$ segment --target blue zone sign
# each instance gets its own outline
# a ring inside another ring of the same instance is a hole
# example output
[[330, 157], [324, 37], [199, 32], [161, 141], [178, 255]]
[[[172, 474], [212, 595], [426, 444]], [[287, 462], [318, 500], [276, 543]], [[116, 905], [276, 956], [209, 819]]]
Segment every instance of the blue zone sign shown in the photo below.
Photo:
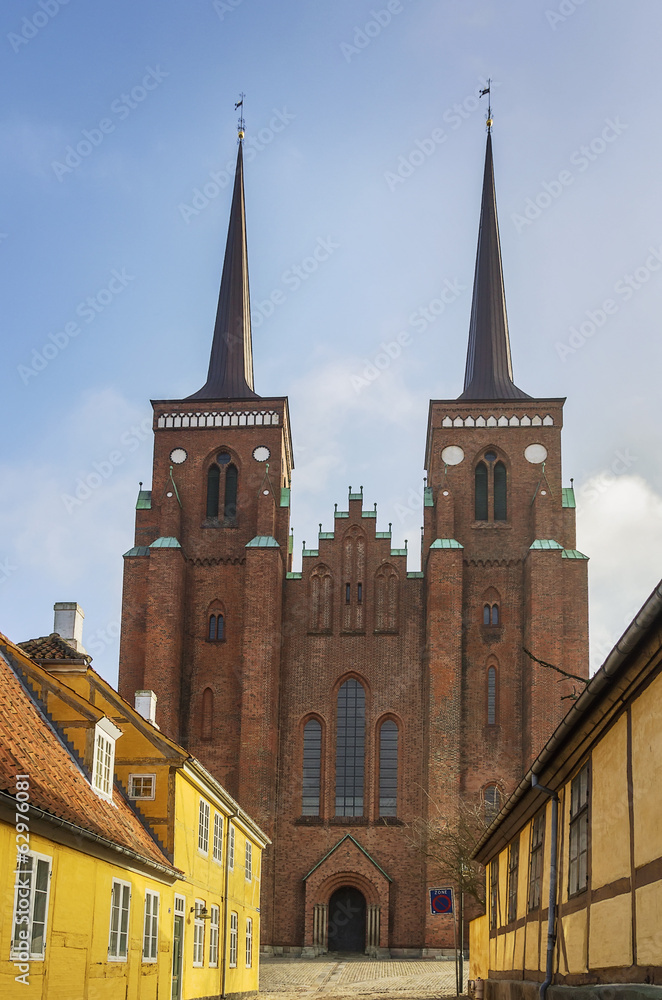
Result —
[[451, 887], [447, 889], [429, 889], [430, 901], [430, 909], [432, 915], [443, 914], [453, 914], [453, 891]]

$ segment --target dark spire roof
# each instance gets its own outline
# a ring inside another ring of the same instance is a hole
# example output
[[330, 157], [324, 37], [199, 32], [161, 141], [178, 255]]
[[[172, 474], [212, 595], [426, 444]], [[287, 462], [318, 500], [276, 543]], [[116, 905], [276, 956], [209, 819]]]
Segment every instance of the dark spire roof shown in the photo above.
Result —
[[513, 383], [512, 369], [498, 226], [492, 155], [491, 134], [488, 130], [482, 197], [480, 223], [475, 271], [464, 390], [459, 399], [499, 400], [504, 399], [531, 398]]
[[228, 233], [207, 382], [200, 390], [186, 398], [200, 399], [260, 398], [253, 390], [253, 368], [244, 191], [243, 176], [243, 144], [240, 137]]

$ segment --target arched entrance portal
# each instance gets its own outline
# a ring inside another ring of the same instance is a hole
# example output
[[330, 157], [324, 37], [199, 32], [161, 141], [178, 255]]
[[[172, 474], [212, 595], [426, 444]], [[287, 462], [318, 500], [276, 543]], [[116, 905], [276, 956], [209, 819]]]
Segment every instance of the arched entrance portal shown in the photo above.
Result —
[[328, 911], [328, 951], [364, 953], [366, 944], [366, 901], [364, 896], [357, 888], [346, 886], [335, 891], [330, 897]]

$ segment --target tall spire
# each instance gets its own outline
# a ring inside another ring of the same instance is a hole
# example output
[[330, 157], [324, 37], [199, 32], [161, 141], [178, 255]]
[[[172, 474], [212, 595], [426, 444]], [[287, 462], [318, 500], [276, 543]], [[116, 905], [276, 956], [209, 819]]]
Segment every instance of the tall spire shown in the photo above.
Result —
[[187, 399], [261, 398], [253, 391], [253, 368], [245, 210], [243, 175], [243, 128], [240, 128], [236, 170], [225, 255], [207, 381], [201, 389]]
[[488, 128], [478, 243], [476, 260], [464, 390], [459, 399], [499, 400], [504, 399], [531, 398], [514, 384], [513, 379], [498, 226], [492, 154], [491, 136], [492, 116], [488, 120]]

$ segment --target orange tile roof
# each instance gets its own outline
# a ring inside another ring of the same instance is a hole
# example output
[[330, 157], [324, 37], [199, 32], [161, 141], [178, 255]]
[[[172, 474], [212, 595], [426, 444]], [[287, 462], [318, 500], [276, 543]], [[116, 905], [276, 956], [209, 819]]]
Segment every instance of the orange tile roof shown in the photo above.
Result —
[[16, 794], [16, 774], [29, 774], [31, 805], [131, 851], [150, 861], [174, 870], [171, 863], [118, 790], [114, 788], [112, 804], [96, 794], [70, 751], [44, 716], [34, 696], [19, 679], [21, 650], [0, 636], [0, 765], [0, 791]]
[[51, 633], [50, 635], [29, 640], [16, 644], [31, 657], [37, 660], [84, 660], [89, 662], [92, 658], [89, 654], [77, 651], [75, 647], [57, 633]]

